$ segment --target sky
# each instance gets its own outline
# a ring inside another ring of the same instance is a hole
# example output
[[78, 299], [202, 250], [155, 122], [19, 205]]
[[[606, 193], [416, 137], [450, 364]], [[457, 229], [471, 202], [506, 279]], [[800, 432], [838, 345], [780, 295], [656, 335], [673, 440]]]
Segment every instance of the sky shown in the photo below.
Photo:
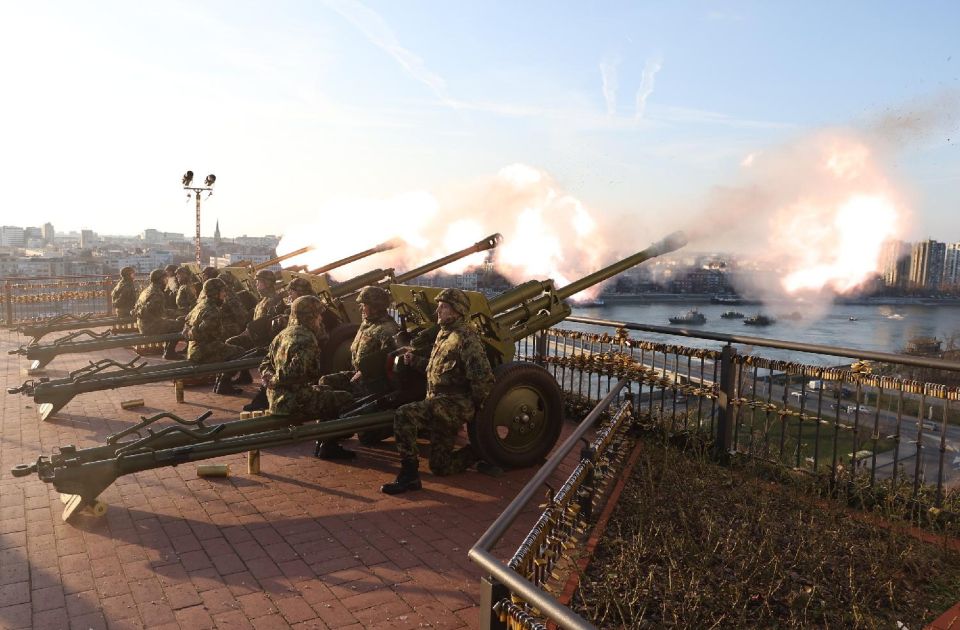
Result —
[[[58, 231], [88, 228], [102, 234], [135, 234], [148, 227], [192, 235], [194, 206], [179, 185], [184, 170], [218, 175], [215, 194], [203, 202], [203, 234], [210, 235], [218, 219], [224, 236], [285, 234], [306, 223], [323, 225], [338, 208], [356, 208], [356, 199], [388, 199], [429, 190], [440, 201], [435, 221], [443, 221], [445, 201], [516, 164], [544, 173], [556, 188], [580, 201], [596, 219], [630, 227], [645, 244], [705, 212], [715, 191], [744, 185], [744, 164], [829, 128], [868, 135], [888, 122], [926, 118], [883, 146], [879, 160], [885, 178], [909, 207], [904, 238], [960, 241], [960, 99], [959, 3], [827, 2], [467, 2], [425, 1], [356, 2], [351, 0], [251, 2], [20, 2], [0, 1], [0, 224], [27, 226], [51, 221]], [[355, 211], [338, 229], [365, 230], [363, 211]]]

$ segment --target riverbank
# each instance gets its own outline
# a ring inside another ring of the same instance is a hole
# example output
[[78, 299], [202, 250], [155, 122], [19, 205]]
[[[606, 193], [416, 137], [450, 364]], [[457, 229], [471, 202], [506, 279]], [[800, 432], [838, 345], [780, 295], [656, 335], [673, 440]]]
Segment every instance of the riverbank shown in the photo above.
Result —
[[[603, 294], [598, 297], [606, 304], [651, 304], [664, 303], [687, 304], [710, 304], [714, 294], [695, 294], [645, 293], [643, 294]], [[835, 297], [834, 304], [865, 306], [933, 306], [960, 307], [960, 298], [926, 298], [904, 297], [875, 297], [851, 298]], [[770, 303], [779, 304], [796, 304], [794, 300], [781, 300]], [[748, 300], [744, 305], [748, 306], [755, 303]]]

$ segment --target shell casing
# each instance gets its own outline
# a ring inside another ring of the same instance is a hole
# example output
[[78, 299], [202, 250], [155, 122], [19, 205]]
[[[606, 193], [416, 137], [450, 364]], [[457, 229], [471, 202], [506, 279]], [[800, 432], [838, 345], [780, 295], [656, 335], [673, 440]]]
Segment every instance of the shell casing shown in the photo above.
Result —
[[259, 474], [260, 472], [261, 455], [260, 450], [253, 450], [248, 452], [247, 467], [248, 474]]
[[229, 476], [231, 472], [229, 464], [201, 464], [197, 466], [197, 475], [200, 477], [225, 477]]
[[124, 409], [131, 409], [140, 407], [144, 406], [145, 402], [143, 398], [133, 399], [121, 401], [120, 406]]

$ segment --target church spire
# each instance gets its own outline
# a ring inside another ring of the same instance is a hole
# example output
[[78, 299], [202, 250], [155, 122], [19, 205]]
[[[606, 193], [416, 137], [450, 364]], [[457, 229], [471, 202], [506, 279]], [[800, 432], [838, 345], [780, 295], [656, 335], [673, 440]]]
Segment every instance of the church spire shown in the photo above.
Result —
[[219, 247], [221, 239], [221, 235], [219, 227], [219, 220], [217, 220], [214, 234], [214, 238], [215, 246]]

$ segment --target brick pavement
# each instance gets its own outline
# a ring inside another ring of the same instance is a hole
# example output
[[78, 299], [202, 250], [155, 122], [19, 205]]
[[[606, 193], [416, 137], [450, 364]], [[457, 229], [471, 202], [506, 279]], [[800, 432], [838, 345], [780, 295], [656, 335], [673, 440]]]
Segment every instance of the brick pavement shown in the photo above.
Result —
[[[233, 475], [225, 479], [197, 478], [195, 463], [120, 477], [101, 497], [110, 507], [102, 519], [85, 514], [69, 525], [59, 519], [63, 507], [55, 490], [35, 477], [13, 478], [8, 470], [66, 443], [86, 447], [160, 409], [190, 417], [213, 409], [213, 420], [233, 420], [246, 398], [214, 396], [207, 387], [187, 388], [185, 403], [176, 405], [172, 383], [161, 383], [80, 395], [48, 422], [39, 422], [31, 397], [4, 394], [0, 427], [0, 628], [240, 628], [457, 628], [478, 626], [479, 570], [466, 558], [468, 549], [532, 475], [530, 470], [512, 471], [496, 480], [472, 472], [444, 479], [425, 473], [423, 491], [392, 497], [379, 494], [379, 485], [395, 476], [400, 464], [390, 440], [375, 448], [349, 441], [344, 444], [359, 451], [358, 459], [347, 464], [313, 459], [311, 443], [264, 451], [259, 475], [247, 475], [244, 454], [208, 460], [232, 465]], [[22, 383], [28, 361], [5, 353], [27, 340], [0, 329], [3, 389]], [[93, 355], [64, 355], [53, 361], [45, 375], [55, 378], [86, 363]], [[507, 558], [523, 534], [516, 527], [496, 552]], [[121, 410], [120, 401], [143, 397], [146, 408]], [[129, 361], [132, 351], [120, 349], [96, 354]], [[532, 523], [534, 504], [520, 521]]]

